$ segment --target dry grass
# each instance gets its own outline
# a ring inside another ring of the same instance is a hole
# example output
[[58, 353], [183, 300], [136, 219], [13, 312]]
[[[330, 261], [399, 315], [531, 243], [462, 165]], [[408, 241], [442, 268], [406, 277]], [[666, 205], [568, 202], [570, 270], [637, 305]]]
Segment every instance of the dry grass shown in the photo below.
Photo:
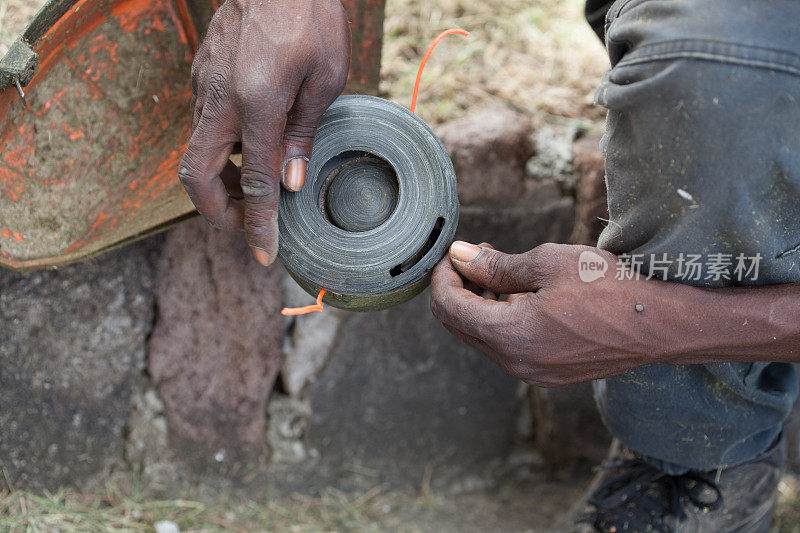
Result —
[[44, 2], [40, 0], [0, 0], [0, 57], [4, 56], [10, 45], [23, 30], [27, 22], [31, 20], [38, 9]]
[[425, 0], [388, 0], [381, 89], [390, 99], [409, 105], [414, 80], [422, 55], [435, 36], [444, 29], [459, 27], [471, 32], [470, 38], [451, 36], [442, 41], [426, 67], [419, 98], [418, 112], [427, 122], [436, 123], [465, 114], [472, 108], [492, 102], [501, 101], [538, 118], [559, 117], [599, 120], [603, 113], [592, 104], [592, 94], [607, 66], [607, 59], [602, 46], [583, 19], [581, 0]]
[[396, 520], [386, 512], [387, 507], [393, 510], [399, 501], [396, 496], [369, 494], [357, 497], [331, 492], [319, 498], [303, 497], [276, 499], [266, 503], [234, 502], [222, 498], [212, 503], [189, 500], [157, 500], [113, 493], [102, 495], [88, 495], [63, 492], [43, 496], [20, 491], [0, 495], [0, 531], [12, 533], [23, 532], [96, 533], [119, 532], [152, 532], [154, 523], [165, 520], [173, 521], [183, 532], [246, 532], [269, 531], [306, 532], [337, 531], [375, 531], [398, 528]]

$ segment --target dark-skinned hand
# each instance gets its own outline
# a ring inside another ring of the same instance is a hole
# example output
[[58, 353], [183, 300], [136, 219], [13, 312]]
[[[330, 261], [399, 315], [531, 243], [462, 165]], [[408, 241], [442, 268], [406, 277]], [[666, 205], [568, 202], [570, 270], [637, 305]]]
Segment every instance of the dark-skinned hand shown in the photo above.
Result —
[[[458, 338], [489, 356], [506, 372], [530, 384], [547, 387], [558, 386], [615, 375], [647, 362], [645, 332], [632, 326], [638, 321], [635, 298], [636, 287], [650, 281], [614, 280], [617, 258], [612, 254], [592, 247], [546, 244], [522, 254], [510, 255], [497, 251], [485, 244], [478, 246], [456, 241], [450, 252], [435, 268], [432, 278], [431, 307], [434, 315]], [[606, 276], [591, 282], [582, 282], [578, 274], [578, 262], [581, 252], [591, 250], [609, 263]], [[498, 301], [498, 295], [509, 295], [505, 301]]]
[[[431, 307], [435, 316], [457, 337], [488, 355], [506, 372], [532, 385], [549, 387], [614, 376], [645, 364], [703, 364], [747, 361], [800, 361], [800, 283], [752, 287], [703, 288], [681, 283], [666, 282], [633, 273], [625, 263], [607, 251], [585, 246], [545, 244], [519, 255], [504, 254], [485, 244], [478, 246], [459, 241], [452, 244], [449, 255], [435, 267], [432, 277]], [[594, 265], [608, 265], [605, 271], [584, 269], [579, 272], [579, 264], [586, 264], [583, 254]], [[505, 301], [497, 295], [507, 295]]]
[[[344, 10], [339, 0], [226, 0], [215, 14], [192, 65], [192, 134], [179, 169], [179, 177], [198, 210], [214, 228], [243, 230], [255, 256], [262, 264], [268, 265], [276, 258], [278, 246], [278, 209], [280, 185], [295, 192], [302, 188], [317, 126], [322, 114], [343, 90], [347, 77], [350, 55], [350, 31]], [[242, 155], [241, 169], [229, 161], [229, 157], [240, 142]]]

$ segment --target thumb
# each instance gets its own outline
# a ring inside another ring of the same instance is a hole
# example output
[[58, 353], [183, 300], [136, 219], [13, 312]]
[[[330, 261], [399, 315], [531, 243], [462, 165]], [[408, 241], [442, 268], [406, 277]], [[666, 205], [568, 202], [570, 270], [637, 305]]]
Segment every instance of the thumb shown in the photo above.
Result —
[[536, 291], [542, 286], [543, 272], [537, 268], [538, 263], [536, 250], [520, 254], [506, 254], [488, 247], [476, 245], [461, 241], [456, 241], [450, 247], [450, 258], [453, 265], [460, 274], [476, 284], [497, 294], [511, 294]]
[[284, 161], [282, 183], [285, 188], [292, 191], [298, 191], [302, 189], [306, 178], [307, 165], [311, 155], [317, 127], [323, 114], [341, 92], [344, 87], [323, 87], [313, 81], [302, 86], [288, 115], [284, 133]]

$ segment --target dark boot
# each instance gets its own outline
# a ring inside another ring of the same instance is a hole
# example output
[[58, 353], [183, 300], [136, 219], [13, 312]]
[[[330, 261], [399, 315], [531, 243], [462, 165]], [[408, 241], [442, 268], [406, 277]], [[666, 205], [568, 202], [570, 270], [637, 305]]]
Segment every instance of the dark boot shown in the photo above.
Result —
[[571, 530], [581, 532], [645, 532], [760, 533], [769, 531], [779, 482], [783, 473], [786, 457], [786, 447], [783, 438], [779, 438], [769, 450], [754, 460], [727, 468], [708, 472], [692, 472], [675, 476], [667, 474], [654, 467], [615, 440], [603, 465], [573, 515], [579, 518]]

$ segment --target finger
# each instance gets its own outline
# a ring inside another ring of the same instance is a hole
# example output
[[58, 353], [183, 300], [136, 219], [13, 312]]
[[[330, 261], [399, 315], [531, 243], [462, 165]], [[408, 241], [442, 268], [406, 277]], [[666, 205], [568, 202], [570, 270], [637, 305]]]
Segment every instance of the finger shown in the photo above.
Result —
[[498, 294], [507, 294], [527, 292], [538, 290], [542, 285], [544, 278], [548, 273], [541, 258], [541, 254], [538, 248], [522, 254], [506, 254], [487, 247], [483, 247], [460, 241], [456, 241], [450, 246], [450, 257], [451, 261], [458, 273], [480, 286]]
[[283, 135], [284, 141], [284, 157], [282, 177], [282, 185], [290, 191], [298, 191], [302, 189], [306, 178], [307, 165], [312, 153], [314, 139], [318, 125], [323, 114], [344, 89], [346, 74], [332, 83], [328, 77], [311, 75], [301, 86], [293, 104], [287, 115], [287, 120]]
[[476, 337], [466, 334], [455, 328], [448, 325], [443, 325], [449, 332], [463, 343], [480, 351], [494, 360], [493, 354], [494, 354], [493, 350], [484, 342]]
[[449, 325], [443, 325], [448, 331], [462, 342], [481, 352], [496, 364], [502, 370], [508, 374], [521, 379], [525, 375], [520, 370], [520, 366], [502, 354], [483, 340], [474, 336], [465, 333]]
[[205, 94], [208, 88], [202, 81], [209, 78], [201, 72], [208, 63], [208, 53], [204, 46], [195, 56], [191, 66], [191, 76], [190, 74], [192, 94], [190, 109], [192, 117], [192, 132], [196, 129], [198, 123], [202, 115], [203, 105], [205, 98]]
[[[486, 299], [496, 300], [495, 301], [499, 300], [499, 295], [490, 290], [481, 288], [479, 291], [472, 291], [480, 296]], [[491, 244], [486, 242], [481, 242], [479, 246], [492, 249], [493, 250], [495, 249]], [[478, 287], [474, 282], [470, 281], [469, 280], [469, 284]]]
[[[464, 280], [464, 284], [465, 288], [475, 294], [488, 299], [498, 300], [498, 295], [490, 291], [479, 286], [475, 283], [469, 280]], [[483, 242], [478, 246], [494, 249], [494, 248], [490, 243]]]
[[196, 129], [200, 119], [202, 115], [202, 110], [203, 106], [198, 104], [198, 97], [193, 93], [190, 107], [192, 116], [192, 120], [191, 131], [194, 131]]
[[467, 334], [481, 339], [490, 344], [497, 336], [501, 335], [509, 321], [507, 314], [507, 304], [484, 298], [472, 293], [464, 287], [463, 281], [449, 260], [445, 258], [433, 269], [431, 285], [431, 308], [434, 315], [445, 325], [454, 327]]
[[243, 199], [244, 195], [241, 186], [241, 173], [239, 167], [234, 162], [229, 159], [226, 163], [220, 175], [220, 177], [230, 198], [239, 199]]
[[506, 302], [510, 304], [520, 300], [522, 298], [530, 296], [530, 293], [513, 293], [515, 294], [511, 294], [506, 298]]
[[243, 213], [240, 205], [229, 198], [220, 175], [228, 160], [232, 144], [227, 134], [219, 130], [215, 123], [205, 118], [201, 118], [192, 134], [179, 167], [178, 175], [190, 198], [202, 216], [214, 227], [222, 229], [236, 229], [242, 227]]
[[481, 290], [481, 292], [477, 293], [482, 298], [490, 300], [497, 301], [499, 300], [499, 296], [495, 293], [487, 289], [483, 289], [485, 290]]
[[483, 298], [498, 301], [498, 295], [491, 291], [483, 288], [479, 286], [473, 282], [469, 280], [464, 280], [464, 287], [471, 292]]
[[252, 119], [243, 124], [241, 179], [240, 183], [244, 198], [244, 229], [247, 241], [251, 247], [256, 258], [262, 265], [267, 266], [276, 259], [278, 248], [278, 210], [280, 191], [280, 179], [282, 158], [281, 135], [284, 125], [282, 119], [269, 122], [251, 115]]

